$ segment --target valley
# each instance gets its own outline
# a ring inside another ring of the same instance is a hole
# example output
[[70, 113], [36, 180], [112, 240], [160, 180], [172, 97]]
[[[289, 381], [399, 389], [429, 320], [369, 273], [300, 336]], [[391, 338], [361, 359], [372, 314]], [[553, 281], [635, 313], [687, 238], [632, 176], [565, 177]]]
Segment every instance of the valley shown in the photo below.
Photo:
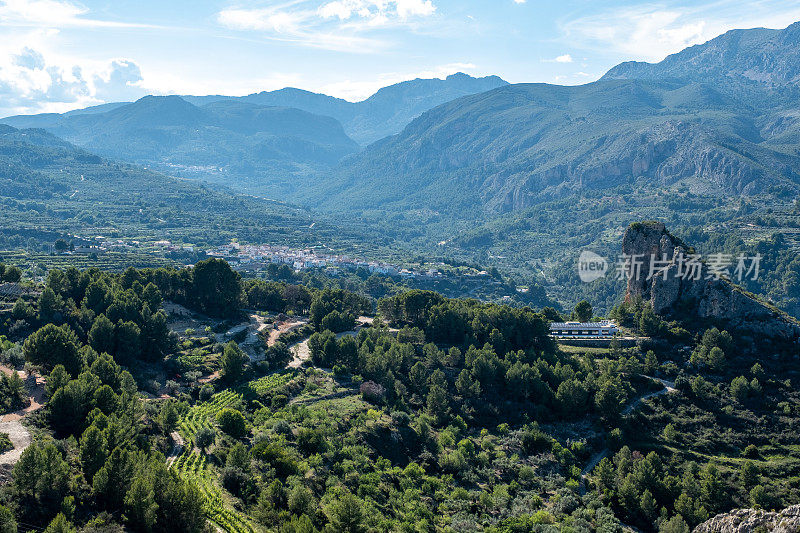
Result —
[[[157, 78], [152, 64], [136, 80], [120, 81], [120, 68], [135, 74], [138, 66], [118, 58], [108, 72], [62, 74], [82, 102], [67, 107], [54, 90], [30, 104], [39, 78], [59, 71], [28, 47], [0, 67], [0, 93], [15, 79], [29, 83], [6, 108], [57, 111], [0, 118], [0, 531], [57, 533], [389, 533], [399, 532], [550, 533], [787, 533], [797, 528], [800, 474], [800, 24], [729, 31], [652, 62], [620, 61], [588, 84], [510, 83], [497, 75], [473, 76], [475, 64], [458, 62], [418, 75], [385, 74], [371, 81], [327, 85], [371, 94], [345, 99], [293, 87], [294, 73], [259, 79], [295, 46], [327, 61], [346, 53], [349, 65], [400, 64], [372, 32], [428, 38], [418, 17], [445, 17], [443, 2], [291, 2], [203, 14], [227, 32], [202, 68], [227, 58], [213, 85], [183, 83], [142, 95]], [[92, 7], [67, 6], [72, 28], [135, 34], [164, 31], [157, 25], [86, 18]], [[248, 85], [223, 79], [239, 65], [223, 51], [252, 44], [282, 51], [249, 62]], [[573, 48], [569, 53], [526, 57], [528, 69], [575, 69], [598, 60]], [[19, 12], [0, 1], [0, 34]], [[171, 59], [172, 76], [192, 76], [192, 63]], [[193, 40], [192, 21], [169, 38], [170, 44]], [[480, 43], [486, 27], [452, 25]], [[323, 75], [324, 68], [299, 61], [291, 68]], [[265, 38], [240, 39], [251, 25]], [[494, 10], [531, 8], [520, 0]], [[228, 81], [236, 91], [213, 94]], [[332, 50], [350, 43], [366, 50]]]

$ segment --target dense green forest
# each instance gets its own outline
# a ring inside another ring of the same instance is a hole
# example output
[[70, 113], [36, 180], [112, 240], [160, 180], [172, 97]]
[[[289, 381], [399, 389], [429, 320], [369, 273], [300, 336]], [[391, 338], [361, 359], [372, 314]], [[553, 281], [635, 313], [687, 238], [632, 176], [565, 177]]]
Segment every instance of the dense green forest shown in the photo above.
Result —
[[[565, 318], [553, 308], [510, 307], [467, 299], [450, 299], [432, 291], [410, 290], [376, 299], [368, 294], [283, 281], [245, 280], [222, 260], [206, 260], [190, 268], [127, 269], [120, 273], [51, 269], [43, 285], [21, 280], [37, 289], [0, 309], [0, 359], [7, 368], [23, 368], [46, 377], [45, 405], [23, 419], [33, 437], [0, 492], [0, 524], [9, 531], [45, 528], [49, 531], [204, 531], [212, 527], [228, 531], [623, 531], [631, 525], [645, 531], [684, 532], [715, 513], [743, 506], [778, 508], [800, 501], [800, 459], [793, 430], [800, 419], [796, 353], [717, 324], [666, 322], [641, 301], [621, 305], [611, 313], [631, 331], [649, 335], [635, 347], [587, 348], [559, 345], [548, 336], [548, 322]], [[296, 320], [303, 328], [257, 336], [261, 351], [252, 352], [239, 325], [250, 316], [269, 321]], [[11, 413], [29, 402], [23, 383], [6, 377], [0, 385], [0, 408]], [[586, 301], [575, 310], [575, 317], [592, 316]], [[19, 270], [2, 267], [3, 276], [18, 280]], [[307, 357], [297, 356], [297, 343], [307, 346]], [[189, 320], [207, 327], [184, 327]]]

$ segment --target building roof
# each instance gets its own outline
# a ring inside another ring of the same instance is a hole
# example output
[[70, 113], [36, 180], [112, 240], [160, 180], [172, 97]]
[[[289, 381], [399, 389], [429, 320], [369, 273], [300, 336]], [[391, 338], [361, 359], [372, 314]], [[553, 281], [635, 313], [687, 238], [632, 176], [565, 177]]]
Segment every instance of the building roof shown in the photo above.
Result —
[[601, 322], [588, 322], [584, 323], [578, 322], [554, 322], [550, 324], [550, 329], [578, 328], [580, 329], [589, 328], [613, 327], [617, 327], [616, 323], [608, 321]]

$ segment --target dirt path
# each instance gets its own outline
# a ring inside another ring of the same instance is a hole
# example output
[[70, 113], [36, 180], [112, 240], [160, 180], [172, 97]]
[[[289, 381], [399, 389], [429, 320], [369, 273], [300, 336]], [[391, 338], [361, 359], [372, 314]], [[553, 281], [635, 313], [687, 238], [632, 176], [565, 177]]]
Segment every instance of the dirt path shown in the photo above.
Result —
[[293, 356], [293, 359], [287, 364], [287, 368], [298, 368], [303, 365], [304, 362], [310, 359], [310, 351], [308, 345], [308, 339], [303, 340], [290, 346], [289, 349]]
[[[661, 383], [663, 388], [657, 391], [642, 395], [632, 400], [622, 411], [622, 415], [628, 415], [644, 401], [650, 398], [666, 394], [677, 392], [674, 382], [670, 382], [662, 379], [649, 376], [642, 376]], [[594, 455], [583, 469], [581, 473], [581, 477], [580, 490], [581, 494], [585, 494], [586, 490], [586, 478], [591, 472], [609, 453], [609, 448], [604, 448]]]
[[182, 452], [184, 447], [184, 441], [182, 437], [178, 431], [175, 431], [170, 434], [170, 436], [173, 442], [173, 447], [168, 455], [167, 454], [166, 460], [167, 466], [170, 467]]
[[[308, 346], [308, 338], [294, 344], [289, 347], [290, 351], [293, 355], [293, 359], [287, 364], [287, 368], [298, 368], [302, 366], [304, 362], [310, 359], [311, 355]], [[373, 317], [359, 316], [354, 330], [339, 333], [335, 336], [339, 339], [345, 336], [356, 336], [362, 327], [373, 324]], [[400, 330], [390, 328], [389, 331], [395, 333]]]
[[[308, 345], [308, 338], [294, 344], [289, 347], [290, 351], [293, 355], [293, 359], [287, 365], [288, 368], [298, 368], [303, 365], [304, 362], [310, 359], [311, 355]], [[337, 339], [340, 339], [345, 336], [355, 336], [359, 332], [356, 330], [352, 330], [350, 331], [342, 332], [336, 335]]]
[[25, 371], [17, 371], [6, 366], [0, 364], [0, 371], [8, 375], [15, 371], [22, 380], [28, 392], [28, 397], [29, 405], [26, 407], [17, 411], [0, 416], [0, 422], [8, 422], [20, 420], [26, 415], [41, 408], [45, 401], [45, 378], [35, 373], [29, 376]]
[[657, 381], [664, 387], [660, 390], [646, 394], [639, 397], [629, 404], [622, 412], [623, 415], [628, 415], [644, 401], [650, 398], [664, 394], [677, 392], [673, 382], [669, 382], [661, 379], [648, 376], [644, 376], [652, 380]]
[[220, 374], [220, 371], [216, 371], [212, 373], [202, 377], [197, 380], [199, 384], [204, 384], [212, 382], [219, 378]]
[[0, 465], [13, 465], [18, 462], [23, 452], [31, 443], [31, 435], [27, 428], [24, 427], [19, 419], [14, 421], [4, 422], [0, 422], [0, 433], [7, 433], [15, 449], [6, 452], [0, 455]]
[[[277, 328], [270, 331], [267, 343], [268, 346], [273, 346], [278, 340], [281, 335], [304, 325], [307, 324], [307, 320], [295, 320], [293, 321], [280, 322], [276, 323]], [[268, 325], [264, 324], [257, 330], [259, 331], [263, 330]]]
[[24, 449], [31, 443], [32, 439], [30, 432], [22, 423], [22, 419], [28, 414], [41, 408], [44, 402], [45, 390], [45, 379], [35, 373], [29, 376], [25, 371], [18, 371], [5, 366], [0, 366], [0, 371], [7, 374], [17, 372], [27, 388], [29, 397], [29, 405], [21, 410], [3, 415], [0, 419], [0, 433], [7, 433], [15, 448], [0, 455], [0, 465], [13, 465], [18, 462]]

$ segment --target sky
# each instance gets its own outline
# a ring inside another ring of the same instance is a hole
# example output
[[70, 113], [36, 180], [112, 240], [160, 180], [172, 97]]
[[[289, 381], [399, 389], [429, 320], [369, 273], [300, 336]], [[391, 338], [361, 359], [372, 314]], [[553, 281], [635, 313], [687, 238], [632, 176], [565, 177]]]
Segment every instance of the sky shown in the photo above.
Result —
[[657, 61], [690, 45], [702, 43], [730, 29], [758, 27], [782, 28], [800, 19], [800, 4], [795, 0], [629, 2], [617, 0], [319, 0], [272, 0], [241, 2], [205, 0], [116, 0], [110, 1], [34, 0], [0, 0], [0, 116], [46, 112], [60, 112], [111, 101], [131, 101], [147, 94], [214, 94], [241, 95], [293, 86], [358, 102], [384, 86], [410, 79], [441, 77], [460, 71], [474, 76], [497, 75], [512, 83], [529, 82], [580, 84], [594, 81], [615, 64], [625, 60]]

